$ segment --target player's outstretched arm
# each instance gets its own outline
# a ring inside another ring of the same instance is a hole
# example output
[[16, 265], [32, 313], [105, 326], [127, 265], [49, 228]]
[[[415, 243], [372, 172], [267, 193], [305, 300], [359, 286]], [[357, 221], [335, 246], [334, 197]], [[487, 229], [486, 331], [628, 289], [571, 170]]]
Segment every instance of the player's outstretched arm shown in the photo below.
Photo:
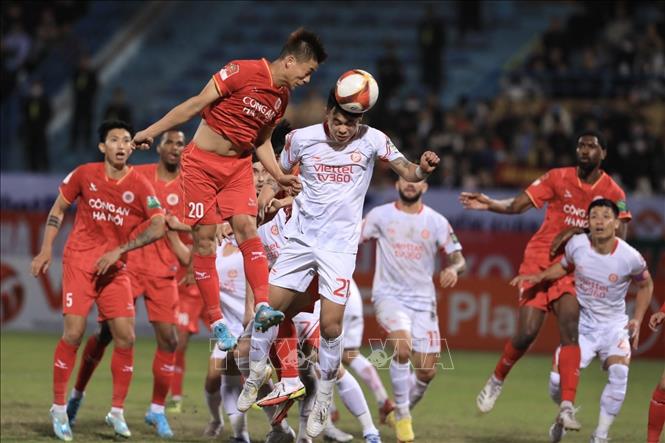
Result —
[[188, 266], [191, 260], [191, 249], [186, 245], [182, 241], [180, 237], [177, 232], [173, 231], [167, 231], [166, 235], [170, 249], [174, 254], [182, 266]]
[[208, 105], [219, 98], [220, 96], [212, 78], [201, 92], [197, 95], [190, 98], [173, 108], [163, 117], [155, 123], [143, 130], [136, 133], [132, 141], [132, 145], [136, 148], [141, 149], [149, 149], [155, 138], [164, 132], [175, 127], [185, 123], [197, 115]]
[[192, 232], [191, 226], [190, 226], [180, 221], [175, 215], [171, 214], [167, 214], [165, 217], [165, 221], [168, 229], [175, 231], [186, 232]]
[[547, 269], [537, 274], [523, 275], [519, 275], [511, 280], [510, 285], [518, 287], [522, 282], [527, 282], [533, 284], [537, 284], [543, 281], [553, 281], [558, 279], [569, 273], [560, 263], [556, 263]]
[[439, 163], [440, 159], [433, 151], [427, 151], [422, 154], [418, 165], [413, 163], [402, 157], [397, 158], [389, 163], [391, 169], [401, 177], [410, 182], [418, 182], [426, 179], [434, 170]]
[[31, 265], [31, 274], [36, 277], [41, 273], [45, 273], [50, 265], [52, 254], [52, 246], [59, 230], [66, 211], [70, 205], [61, 194], [59, 194], [51, 209], [48, 216], [41, 248], [39, 254], [33, 258]]
[[456, 285], [459, 275], [465, 271], [465, 259], [461, 252], [462, 251], [455, 251], [447, 255], [448, 261], [448, 266], [440, 272], [439, 279], [440, 284], [442, 288], [453, 287]]
[[534, 206], [531, 200], [525, 192], [523, 192], [517, 196], [509, 199], [497, 200], [493, 199], [482, 193], [477, 193], [461, 192], [459, 200], [465, 209], [476, 210], [482, 210], [504, 214], [519, 214], [523, 213]]
[[645, 278], [637, 282], [638, 287], [633, 318], [631, 319], [626, 327], [629, 331], [631, 336], [633, 349], [637, 349], [639, 345], [639, 334], [642, 321], [647, 310], [650, 304], [653, 292], [653, 281], [647, 270], [646, 272]]
[[256, 155], [266, 170], [277, 182], [280, 185], [287, 188], [292, 188], [296, 191], [300, 191], [302, 187], [299, 177], [288, 174], [284, 174], [276, 159], [271, 139], [272, 133], [275, 127], [266, 127], [261, 130], [257, 139]]
[[98, 259], [96, 265], [97, 271], [97, 275], [104, 275], [112, 265], [118, 261], [123, 254], [132, 250], [140, 248], [153, 242], [163, 237], [167, 229], [164, 216], [160, 214], [153, 217], [150, 223], [146, 229], [140, 233], [135, 238], [124, 244], [119, 246], [113, 250], [106, 253]]

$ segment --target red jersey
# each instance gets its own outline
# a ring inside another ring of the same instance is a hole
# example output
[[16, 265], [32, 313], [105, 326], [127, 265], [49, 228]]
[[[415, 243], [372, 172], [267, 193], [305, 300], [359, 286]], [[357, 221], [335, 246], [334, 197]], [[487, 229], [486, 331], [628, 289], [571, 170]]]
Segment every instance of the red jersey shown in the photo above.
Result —
[[216, 132], [222, 135], [235, 145], [248, 151], [254, 148], [260, 130], [267, 126], [274, 126], [283, 116], [288, 104], [290, 92], [288, 88], [274, 85], [268, 62], [265, 58], [258, 60], [236, 60], [229, 63], [212, 77], [220, 97], [202, 111], [202, 117], [208, 125]]
[[[127, 264], [130, 269], [154, 277], [174, 277], [179, 265], [177, 258], [170, 248], [168, 239], [165, 237], [157, 241], [136, 250], [130, 251]], [[162, 181], [157, 174], [157, 164], [135, 165], [134, 170], [147, 179], [153, 187], [158, 198], [167, 214], [173, 214], [182, 220], [183, 206], [183, 193], [181, 184], [180, 175], [171, 181]], [[133, 231], [135, 235], [139, 233], [148, 226], [143, 224]]]
[[[106, 174], [103, 162], [80, 165], [63, 180], [59, 192], [70, 205], [78, 198], [76, 215], [73, 228], [66, 244], [62, 262], [79, 267], [88, 272], [94, 272], [97, 259], [107, 252], [128, 241], [133, 230], [145, 220], [163, 214], [163, 210], [152, 186], [144, 177], [131, 168], [123, 178], [116, 180], [109, 178]], [[120, 260], [126, 262], [126, 254]]]
[[540, 260], [548, 266], [552, 262], [549, 257], [549, 251], [554, 237], [565, 229], [575, 227], [588, 228], [587, 209], [592, 201], [599, 198], [606, 198], [616, 203], [620, 211], [619, 217], [625, 221], [629, 221], [632, 217], [626, 206], [625, 194], [619, 186], [610, 176], [603, 172], [597, 181], [593, 184], [584, 183], [578, 178], [576, 167], [564, 167], [550, 170], [530, 185], [525, 191], [535, 207], [540, 208], [547, 202], [547, 208], [545, 218], [540, 228], [533, 236], [527, 245], [524, 255], [525, 260], [536, 261]]

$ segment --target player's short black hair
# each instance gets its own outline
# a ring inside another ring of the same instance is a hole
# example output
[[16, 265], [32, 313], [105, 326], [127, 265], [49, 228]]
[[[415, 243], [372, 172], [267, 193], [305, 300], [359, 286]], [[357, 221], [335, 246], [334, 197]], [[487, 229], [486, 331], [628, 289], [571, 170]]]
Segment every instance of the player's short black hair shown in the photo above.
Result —
[[581, 132], [580, 132], [575, 139], [576, 143], [578, 143], [581, 137], [587, 136], [594, 137], [597, 139], [599, 145], [603, 150], [607, 150], [607, 146], [605, 138], [604, 138], [600, 132], [592, 130], [586, 130]]
[[329, 111], [334, 110], [334, 112], [340, 113], [346, 117], [350, 119], [355, 119], [362, 116], [364, 113], [355, 113], [349, 112], [343, 109], [339, 104], [336, 99], [335, 94], [335, 86], [330, 90], [327, 101], [326, 110]]
[[165, 142], [167, 138], [169, 133], [182, 133], [185, 137], [185, 145], [187, 142], [186, 137], [184, 131], [178, 127], [175, 127], [163, 132], [159, 140], [159, 142], [160, 146], [163, 142]]
[[611, 208], [615, 218], [619, 218], [619, 209], [617, 205], [611, 200], [604, 198], [600, 198], [592, 201], [588, 208], [587, 213], [590, 217], [591, 211], [594, 207], [606, 207]]
[[281, 59], [289, 55], [293, 55], [299, 61], [307, 61], [313, 59], [319, 64], [323, 63], [327, 58], [327, 54], [323, 45], [318, 35], [301, 27], [291, 33], [287, 41], [281, 51], [279, 58]]
[[108, 132], [114, 129], [124, 129], [128, 131], [132, 138], [134, 134], [134, 129], [129, 123], [119, 120], [107, 120], [102, 122], [98, 129], [99, 141], [100, 143], [104, 143], [108, 134]]

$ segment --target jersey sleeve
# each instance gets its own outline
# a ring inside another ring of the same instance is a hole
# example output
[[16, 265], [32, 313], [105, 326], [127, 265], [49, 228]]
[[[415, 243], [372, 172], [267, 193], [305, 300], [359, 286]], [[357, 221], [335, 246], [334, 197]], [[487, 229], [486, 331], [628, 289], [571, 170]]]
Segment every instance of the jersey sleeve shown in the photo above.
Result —
[[360, 240], [361, 243], [369, 239], [378, 238], [379, 234], [378, 218], [378, 212], [377, 207], [368, 213], [365, 217], [362, 222]]
[[383, 161], [391, 162], [399, 158], [404, 158], [404, 156], [397, 148], [389, 137], [381, 131], [375, 130], [376, 134], [374, 137], [374, 143], [377, 157]]
[[299, 140], [297, 136], [297, 131], [293, 129], [286, 137], [284, 147], [279, 159], [279, 163], [282, 171], [287, 172], [291, 171], [300, 161], [300, 151]]
[[246, 80], [253, 72], [252, 66], [238, 61], [232, 61], [226, 65], [212, 76], [212, 78], [221, 97], [226, 97], [243, 86]]
[[450, 254], [456, 251], [462, 250], [462, 246], [447, 219], [442, 216], [438, 217], [436, 242], [437, 248], [445, 250], [445, 254]]
[[158, 215], [164, 215], [165, 212], [161, 204], [151, 183], [146, 180], [140, 180], [140, 184], [138, 186], [141, 194], [140, 203], [146, 219], [150, 219]]
[[635, 281], [642, 281], [648, 279], [649, 275], [648, 268], [645, 260], [639, 252], [632, 249], [629, 264], [630, 268], [630, 272], [631, 278]]
[[626, 203], [626, 197], [624, 192], [616, 183], [613, 189], [613, 194], [612, 198], [614, 202], [617, 206], [619, 210], [619, 219], [627, 222], [632, 219], [632, 215], [629, 210]]
[[81, 177], [83, 173], [80, 166], [67, 175], [63, 180], [59, 188], [61, 194], [66, 201], [70, 204], [74, 202], [81, 192], [81, 184], [82, 180]]
[[551, 170], [537, 179], [524, 191], [530, 199], [536, 208], [540, 208], [554, 197], [559, 174], [555, 170]]

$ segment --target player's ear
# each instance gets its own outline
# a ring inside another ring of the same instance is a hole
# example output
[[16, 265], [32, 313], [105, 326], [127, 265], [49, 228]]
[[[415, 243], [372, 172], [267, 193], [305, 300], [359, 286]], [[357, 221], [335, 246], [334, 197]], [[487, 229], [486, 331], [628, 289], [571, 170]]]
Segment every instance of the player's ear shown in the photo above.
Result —
[[103, 154], [105, 154], [106, 148], [105, 144], [100, 142], [98, 145], [98, 147], [99, 151]]
[[602, 148], [601, 151], [601, 160], [605, 160], [607, 153], [606, 149]]
[[285, 59], [285, 66], [288, 68], [295, 64], [296, 62], [296, 60], [294, 56], [290, 54], [291, 55], [287, 55]]
[[428, 189], [428, 184], [429, 183], [425, 182], [423, 184], [422, 194], [426, 193]]

